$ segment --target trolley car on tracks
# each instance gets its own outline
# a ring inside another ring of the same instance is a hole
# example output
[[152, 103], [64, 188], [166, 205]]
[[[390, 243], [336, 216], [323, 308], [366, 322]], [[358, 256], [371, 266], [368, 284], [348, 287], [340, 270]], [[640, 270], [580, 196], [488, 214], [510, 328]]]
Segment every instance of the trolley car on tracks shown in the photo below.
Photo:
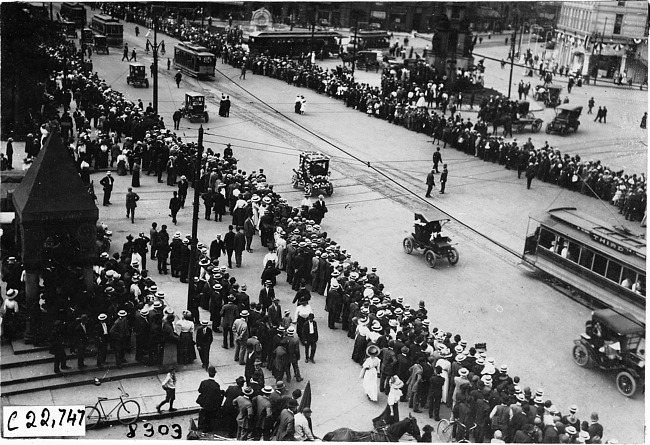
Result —
[[174, 67], [180, 70], [187, 75], [198, 78], [215, 77], [215, 69], [216, 59], [215, 55], [209, 52], [208, 48], [189, 42], [180, 42], [174, 48]]
[[[588, 302], [594, 309], [611, 308], [620, 312], [624, 311], [632, 314], [639, 320], [645, 321], [646, 297], [646, 241], [644, 235], [636, 235], [624, 228], [606, 223], [571, 207], [551, 209], [540, 215], [530, 217], [529, 230], [524, 249], [524, 260], [568, 286], [572, 296]], [[532, 229], [530, 221], [534, 221]]]

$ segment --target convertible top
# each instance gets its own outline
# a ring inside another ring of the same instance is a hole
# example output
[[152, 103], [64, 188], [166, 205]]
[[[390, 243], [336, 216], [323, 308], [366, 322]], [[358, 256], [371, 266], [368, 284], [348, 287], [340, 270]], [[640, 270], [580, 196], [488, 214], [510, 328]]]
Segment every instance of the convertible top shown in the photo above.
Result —
[[644, 326], [631, 314], [626, 312], [616, 312], [611, 309], [602, 309], [594, 311], [592, 317], [594, 321], [599, 321], [607, 326], [612, 330], [622, 335], [635, 334], [644, 334], [645, 332]]
[[451, 220], [447, 214], [438, 209], [433, 209], [429, 210], [426, 216], [422, 214], [418, 213], [414, 214], [416, 221], [420, 221], [425, 224], [429, 222], [438, 221], [449, 221]]
[[559, 110], [564, 110], [572, 112], [577, 111], [582, 111], [583, 107], [581, 106], [573, 106], [565, 104], [561, 104], [563, 105], [559, 105], [554, 109]]

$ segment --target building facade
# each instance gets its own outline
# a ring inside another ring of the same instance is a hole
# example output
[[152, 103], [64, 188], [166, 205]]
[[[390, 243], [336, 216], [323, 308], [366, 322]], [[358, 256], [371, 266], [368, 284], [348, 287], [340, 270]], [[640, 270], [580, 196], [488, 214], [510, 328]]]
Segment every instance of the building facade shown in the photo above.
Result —
[[570, 69], [595, 77], [613, 78], [622, 75], [636, 83], [642, 82], [647, 79], [648, 28], [648, 3], [644, 1], [580, 1], [563, 3], [558, 19], [556, 33], [556, 47], [553, 56], [558, 65], [568, 65]]

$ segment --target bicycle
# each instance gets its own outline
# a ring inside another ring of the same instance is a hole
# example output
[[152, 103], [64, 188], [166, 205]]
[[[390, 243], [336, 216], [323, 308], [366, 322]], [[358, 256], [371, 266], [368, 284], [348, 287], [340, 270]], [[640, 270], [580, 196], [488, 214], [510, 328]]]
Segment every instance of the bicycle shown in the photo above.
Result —
[[455, 441], [454, 436], [462, 438], [459, 440], [455, 440], [459, 443], [469, 443], [470, 434], [477, 426], [476, 422], [468, 430], [467, 426], [456, 420], [452, 420], [442, 419], [437, 426], [437, 434], [441, 440], [447, 443], [451, 443]]
[[[109, 421], [112, 413], [117, 409], [117, 418], [120, 423], [124, 425], [132, 424], [138, 421], [141, 410], [139, 403], [134, 400], [123, 400], [130, 397], [125, 391], [121, 385], [117, 387], [122, 392], [119, 398], [110, 399], [105, 397], [98, 397], [97, 403], [93, 406], [86, 406], [85, 411], [86, 429], [94, 429], [98, 424]], [[110, 400], [119, 400], [121, 402], [107, 413], [101, 403]]]

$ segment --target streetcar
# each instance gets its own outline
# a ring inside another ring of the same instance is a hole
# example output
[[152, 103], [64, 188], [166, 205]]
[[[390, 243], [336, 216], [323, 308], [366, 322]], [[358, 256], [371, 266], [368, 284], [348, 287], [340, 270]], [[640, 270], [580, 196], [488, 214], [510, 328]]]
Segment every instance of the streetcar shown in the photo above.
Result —
[[188, 42], [179, 42], [174, 48], [174, 67], [191, 76], [199, 78], [209, 76], [214, 77], [215, 71], [216, 57], [205, 47]]
[[85, 8], [82, 4], [75, 2], [63, 2], [60, 11], [60, 15], [64, 20], [74, 22], [77, 28], [81, 28], [85, 25], [86, 17], [86, 12]]
[[[374, 49], [385, 49], [390, 47], [390, 36], [387, 31], [375, 30], [359, 30], [356, 35], [356, 51]], [[348, 52], [352, 52], [354, 49], [354, 43], [355, 39], [353, 34], [347, 47]]]
[[283, 57], [296, 58], [308, 55], [313, 49], [316, 55], [323, 51], [324, 56], [329, 56], [339, 53], [339, 43], [342, 35], [336, 32], [326, 31], [314, 31], [313, 33], [308, 31], [259, 31], [248, 34], [247, 41], [251, 55], [266, 55], [272, 57]]
[[646, 296], [646, 241], [643, 236], [634, 234], [624, 228], [603, 222], [572, 207], [551, 209], [540, 215], [530, 217], [528, 229], [533, 231], [526, 239], [524, 251], [524, 260], [568, 286], [572, 296], [585, 300], [597, 309], [602, 308], [610, 308], [631, 313], [640, 320], [645, 320]]
[[99, 14], [93, 16], [90, 27], [94, 31], [106, 37], [109, 46], [121, 46], [123, 42], [123, 25], [119, 20], [108, 15]]

